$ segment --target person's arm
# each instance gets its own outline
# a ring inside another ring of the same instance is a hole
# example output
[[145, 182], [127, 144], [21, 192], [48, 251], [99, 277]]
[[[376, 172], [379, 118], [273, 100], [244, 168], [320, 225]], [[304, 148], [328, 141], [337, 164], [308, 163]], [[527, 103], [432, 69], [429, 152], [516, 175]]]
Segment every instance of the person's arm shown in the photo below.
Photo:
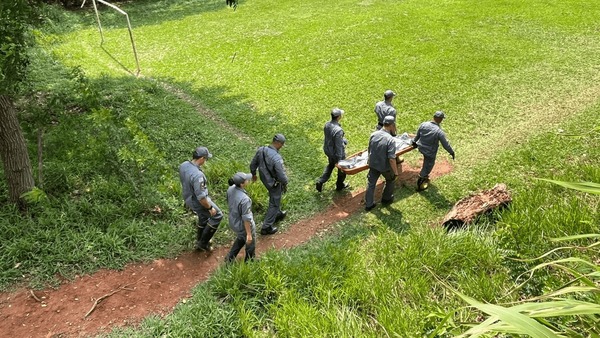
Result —
[[396, 148], [395, 141], [392, 139], [388, 142], [387, 147], [387, 157], [389, 161], [390, 166], [395, 176], [398, 176], [398, 171], [396, 159]]
[[198, 200], [202, 207], [209, 211], [212, 217], [216, 214], [216, 211], [209, 201], [206, 186], [206, 179], [203, 175], [199, 175], [193, 178], [192, 182], [194, 182], [194, 189]]
[[421, 135], [421, 128], [419, 125], [419, 127], [414, 138], [413, 137], [412, 143], [413, 147], [417, 148], [417, 141], [420, 139]]
[[248, 198], [241, 201], [241, 215], [246, 233], [246, 243], [249, 244], [253, 241], [251, 229], [251, 225], [253, 221], [253, 215], [251, 209], [251, 200]]
[[454, 151], [449, 142], [446, 138], [444, 132], [440, 130], [439, 133], [439, 138], [440, 142], [445, 150], [451, 155], [454, 160], [455, 155]]
[[343, 135], [344, 134], [342, 130], [340, 129], [335, 133], [334, 138], [334, 143], [336, 159], [338, 161], [344, 159], [344, 147], [345, 147]]
[[247, 221], [245, 221], [243, 222], [246, 233], [246, 242], [247, 244], [251, 244], [253, 240], [251, 230], [251, 222]]
[[274, 163], [275, 174], [277, 177], [277, 181], [281, 183], [283, 185], [287, 185], [288, 181], [288, 180], [283, 163], [283, 160], [280, 156], [279, 159], [273, 159]]
[[371, 144], [373, 136], [373, 134], [371, 134], [368, 145], [367, 154], [367, 165], [371, 164], [370, 163], [371, 151]]
[[250, 171], [252, 176], [252, 180], [253, 182], [257, 180], [256, 172], [259, 166], [260, 161], [259, 157], [259, 153], [260, 153], [262, 147], [260, 147], [257, 151], [250, 164]]

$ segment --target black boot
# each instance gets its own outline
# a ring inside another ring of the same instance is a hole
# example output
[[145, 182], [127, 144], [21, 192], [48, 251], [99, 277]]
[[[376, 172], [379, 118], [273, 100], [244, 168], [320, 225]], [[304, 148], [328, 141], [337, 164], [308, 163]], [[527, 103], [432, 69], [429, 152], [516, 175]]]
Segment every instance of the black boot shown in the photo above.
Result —
[[419, 177], [418, 181], [417, 182], [417, 191], [422, 191], [426, 189], [427, 189], [429, 180], [428, 177]]
[[197, 250], [201, 250], [202, 236], [204, 231], [206, 227], [206, 224], [202, 224], [204, 225], [197, 225], [197, 231], [196, 236], [195, 249]]
[[205, 227], [201, 237], [199, 245], [196, 249], [203, 251], [212, 251], [212, 247], [210, 243], [210, 241], [216, 232], [218, 228], [218, 224], [213, 226], [209, 225]]

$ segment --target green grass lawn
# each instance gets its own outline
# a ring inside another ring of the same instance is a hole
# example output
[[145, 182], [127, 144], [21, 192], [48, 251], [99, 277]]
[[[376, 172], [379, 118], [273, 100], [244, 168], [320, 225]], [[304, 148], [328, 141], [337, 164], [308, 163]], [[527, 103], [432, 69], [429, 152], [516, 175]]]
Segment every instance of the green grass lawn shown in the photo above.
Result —
[[[267, 143], [275, 132], [282, 132], [289, 138], [282, 152], [292, 181], [284, 202], [293, 221], [320, 211], [334, 196], [330, 188], [320, 197], [313, 188], [326, 160], [321, 150], [322, 125], [335, 105], [347, 111], [342, 124], [350, 141], [348, 153], [363, 150], [375, 123], [373, 107], [387, 88], [397, 91], [398, 129], [412, 132], [436, 110], [443, 109], [448, 116], [443, 125], [458, 155], [452, 173], [434, 181], [431, 190], [418, 194], [405, 186], [396, 192], [397, 201], [390, 207], [369, 214], [359, 213], [339, 226], [335, 236], [292, 250], [267, 253], [259, 262], [220, 269], [208, 283], [199, 286], [191, 303], [179, 306], [167, 319], [149, 318], [138, 331], [124, 330], [114, 335], [165, 336], [389, 336], [412, 337], [430, 333], [443, 323], [452, 331], [462, 322], [475, 320], [477, 313], [464, 309], [462, 300], [435, 281], [434, 274], [467, 295], [489, 302], [506, 302], [547, 291], [565, 278], [548, 274], [535, 279], [522, 294], [506, 294], [528, 265], [515, 263], [506, 257], [534, 257], [552, 248], [547, 238], [586, 232], [599, 232], [598, 199], [535, 181], [534, 176], [573, 181], [599, 181], [597, 133], [582, 139], [561, 136], [561, 129], [578, 135], [598, 125], [600, 31], [600, 3], [593, 1], [372, 1], [300, 2], [242, 1], [235, 12], [220, 1], [141, 1], [121, 4], [131, 17], [143, 78], [138, 80], [128, 75], [135, 67], [123, 18], [102, 8], [105, 45], [101, 48], [92, 10], [67, 15], [70, 24], [59, 33], [40, 35], [40, 40], [64, 66], [80, 67], [108, 110], [95, 110], [80, 131], [85, 145], [86, 131], [100, 132], [102, 142], [90, 150], [98, 153], [116, 137], [113, 154], [125, 169], [110, 183], [87, 168], [80, 170], [96, 181], [75, 175], [69, 186], [93, 187], [88, 199], [103, 198], [104, 209], [97, 208], [89, 223], [105, 214], [115, 215], [115, 198], [131, 198], [128, 191], [119, 194], [105, 187], [118, 187], [118, 180], [128, 180], [147, 197], [156, 188], [159, 196], [141, 201], [121, 217], [108, 217], [96, 233], [104, 238], [113, 230], [120, 254], [117, 264], [176, 253], [185, 249], [191, 230], [185, 230], [192, 220], [179, 211], [176, 166], [199, 144], [207, 145], [216, 156], [206, 167], [214, 182], [216, 196], [223, 206], [223, 177], [247, 166], [257, 146]], [[497, 182], [506, 182], [515, 194], [514, 208], [483, 222], [473, 230], [449, 235], [434, 225], [458, 199], [476, 190], [491, 188]], [[148, 221], [148, 211], [155, 204], [168, 211], [153, 221], [162, 229], [147, 229], [131, 220]], [[64, 148], [74, 129], [64, 125], [56, 137], [57, 149]], [[189, 95], [190, 101], [182, 101], [148, 78], [167, 84]], [[164, 235], [162, 249], [133, 254], [139, 248], [156, 247], [155, 233]], [[96, 256], [103, 258], [114, 249], [107, 245], [90, 248]], [[197, 112], [197, 103], [219, 118], [221, 125]], [[365, 173], [349, 178], [354, 187], [365, 187]], [[65, 211], [66, 224], [82, 224], [70, 211]], [[455, 326], [441, 319], [455, 310]], [[199, 324], [198, 315], [212, 308], [205, 323]], [[110, 264], [110, 259], [103, 260], [83, 271]], [[72, 273], [76, 258], [67, 262], [65, 270]], [[56, 173], [65, 159], [56, 153]], [[68, 204], [80, 213], [84, 201]], [[406, 160], [415, 164], [419, 155], [410, 153]], [[265, 199], [265, 192], [256, 187], [256, 198]], [[230, 239], [226, 230], [218, 238], [223, 243]], [[27, 249], [15, 247], [15, 256]], [[28, 272], [43, 276], [46, 270]], [[152, 178], [138, 173], [146, 169]], [[131, 228], [129, 235], [120, 228]]]
[[[400, 93], [394, 101], [399, 113], [399, 130], [412, 132], [436, 110], [443, 109], [451, 117], [443, 124], [458, 153], [457, 172], [466, 173], [473, 164], [487, 160], [499, 149], [508, 149], [538, 131], [549, 130], [595, 101], [600, 91], [596, 57], [600, 45], [593, 19], [600, 9], [590, 1], [536, 2], [525, 5], [519, 1], [479, 1], [475, 7], [468, 1], [337, 2], [328, 4], [286, 1], [276, 3], [255, 1], [243, 3], [237, 12], [209, 2], [155, 2], [124, 6], [132, 20], [143, 75], [176, 84], [246, 135], [252, 135], [257, 144], [249, 144], [237, 152], [245, 155], [270, 139], [275, 132], [285, 132], [289, 140], [284, 153], [289, 170], [299, 177], [291, 189], [312, 189], [312, 182], [320, 173], [324, 158], [320, 153], [322, 125], [328, 118], [330, 109], [338, 105], [347, 111], [343, 124], [349, 139], [348, 153], [364, 149], [374, 122], [373, 106], [387, 87]], [[54, 49], [67, 65], [81, 65], [91, 77], [103, 73], [122, 75], [124, 71], [114, 58], [130, 69], [134, 68], [123, 19], [104, 9], [103, 15], [107, 52], [99, 48], [99, 39], [92, 12], [88, 10], [86, 18], [91, 27], [64, 35], [65, 41]], [[355, 186], [364, 185], [363, 176], [352, 179]], [[214, 149], [217, 154], [230, 149]]]

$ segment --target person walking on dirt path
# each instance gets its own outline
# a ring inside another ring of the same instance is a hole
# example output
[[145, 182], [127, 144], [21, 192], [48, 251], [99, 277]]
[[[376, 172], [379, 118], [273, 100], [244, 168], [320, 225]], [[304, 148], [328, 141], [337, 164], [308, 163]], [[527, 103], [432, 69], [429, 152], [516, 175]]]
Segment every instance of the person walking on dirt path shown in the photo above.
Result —
[[252, 207], [252, 202], [245, 189], [252, 178], [252, 175], [241, 172], [237, 172], [229, 181], [230, 186], [227, 191], [227, 200], [229, 211], [229, 226], [236, 235], [236, 238], [229, 252], [226, 257], [226, 262], [230, 262], [234, 261], [241, 249], [245, 246], [245, 261], [253, 259], [255, 255], [256, 228], [251, 207]]
[[385, 186], [383, 191], [381, 203], [386, 204], [392, 203], [394, 198], [393, 192], [395, 187], [394, 183], [398, 175], [398, 169], [396, 159], [396, 143], [392, 135], [395, 131], [395, 118], [391, 116], [386, 116], [383, 121], [383, 128], [372, 133], [370, 137], [368, 149], [368, 159], [369, 171], [367, 177], [367, 189], [365, 195], [365, 210], [370, 211], [377, 205], [374, 202], [374, 193], [377, 181], [381, 175], [385, 178]]
[[283, 159], [279, 152], [286, 141], [284, 134], [277, 134], [272, 138], [272, 143], [268, 146], [259, 147], [255, 155], [250, 164], [250, 171], [252, 175], [252, 182], [257, 180], [256, 172], [258, 168], [261, 181], [267, 189], [269, 193], [269, 204], [261, 230], [261, 235], [270, 235], [275, 233], [279, 230], [273, 225], [277, 222], [284, 219], [287, 213], [281, 210], [281, 204], [282, 194], [287, 191], [288, 179], [284, 167]]
[[450, 155], [453, 160], [455, 159], [455, 152], [446, 138], [445, 134], [441, 128], [440, 125], [445, 117], [445, 113], [442, 111], [437, 111], [433, 116], [433, 120], [424, 122], [419, 127], [415, 137], [412, 141], [413, 146], [417, 147], [419, 151], [423, 154], [423, 163], [417, 183], [417, 190], [420, 191], [424, 190], [428, 187], [429, 179], [429, 175], [434, 167], [439, 146], [439, 142]]
[[[322, 176], [316, 181], [316, 189], [318, 192], [322, 192], [323, 184], [329, 180], [338, 161], [345, 159], [346, 157], [345, 149], [347, 144], [347, 139], [344, 138], [344, 131], [340, 124], [340, 120], [342, 119], [345, 112], [339, 108], [334, 108], [331, 112], [331, 121], [327, 122], [324, 127], [324, 141], [323, 150], [328, 159], [328, 163], [325, 167]], [[339, 191], [349, 188], [349, 184], [345, 183], [346, 175], [341, 169], [338, 169], [336, 185], [336, 190]]]
[[182, 186], [182, 193], [185, 205], [193, 211], [198, 217], [196, 242], [195, 247], [196, 250], [208, 252], [212, 251], [212, 247], [210, 241], [216, 232], [223, 217], [223, 214], [216, 204], [210, 199], [207, 184], [207, 179], [201, 168], [201, 167], [212, 155], [206, 147], [201, 146], [196, 148], [193, 152], [191, 161], [185, 161], [179, 167], [179, 173]]
[[[395, 120], [397, 113], [395, 108], [392, 104], [392, 100], [397, 94], [391, 90], [386, 90], [384, 93], [384, 100], [376, 103], [374, 110], [378, 120], [378, 123], [375, 130], [380, 130], [383, 126], [383, 121], [386, 116], [392, 116]], [[391, 135], [394, 136], [396, 135]]]

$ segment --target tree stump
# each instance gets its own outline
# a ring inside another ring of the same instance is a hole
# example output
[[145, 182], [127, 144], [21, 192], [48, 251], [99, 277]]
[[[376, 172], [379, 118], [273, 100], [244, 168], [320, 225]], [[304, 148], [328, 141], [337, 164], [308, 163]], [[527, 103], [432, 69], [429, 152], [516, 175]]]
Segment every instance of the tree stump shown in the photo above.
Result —
[[477, 220], [477, 218], [492, 211], [497, 208], [506, 207], [512, 201], [512, 197], [505, 184], [501, 183], [495, 185], [492, 189], [486, 190], [469, 196], [462, 199], [457, 202], [449, 213], [443, 218], [442, 225], [448, 230], [450, 230], [462, 227]]

